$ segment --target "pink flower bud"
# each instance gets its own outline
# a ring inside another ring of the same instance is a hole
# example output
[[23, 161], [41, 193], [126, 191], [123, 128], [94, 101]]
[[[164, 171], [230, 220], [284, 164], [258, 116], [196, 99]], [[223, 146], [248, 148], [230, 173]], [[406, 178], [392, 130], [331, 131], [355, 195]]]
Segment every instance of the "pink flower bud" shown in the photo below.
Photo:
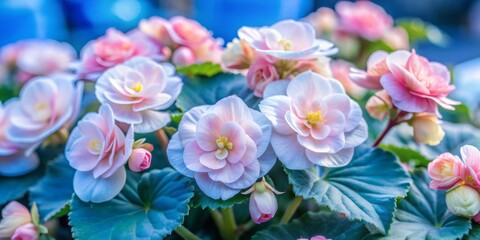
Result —
[[129, 169], [135, 172], [139, 172], [147, 169], [150, 167], [152, 155], [149, 151], [143, 148], [135, 148], [137, 149], [133, 149], [132, 153], [128, 161]]
[[249, 209], [252, 220], [257, 224], [259, 224], [268, 221], [275, 216], [278, 207], [276, 198], [274, 194], [282, 194], [271, 186], [263, 179], [262, 181], [254, 184], [250, 189], [243, 193], [244, 194], [251, 193], [249, 204]]
[[419, 114], [415, 114], [412, 120], [411, 124], [414, 130], [414, 138], [417, 142], [427, 144], [433, 146], [438, 145], [441, 141], [445, 135], [445, 133], [442, 129], [437, 118], [434, 114], [422, 113]]
[[390, 98], [386, 91], [383, 90], [378, 92], [367, 101], [366, 105], [366, 109], [370, 116], [378, 120], [382, 120], [386, 118], [388, 116], [389, 112], [389, 111], [392, 107], [391, 99]]
[[319, 235], [318, 236], [314, 236], [309, 239], [307, 238], [300, 238], [296, 240], [332, 240], [330, 239], [329, 239], [323, 236]]
[[37, 228], [34, 224], [30, 223], [29, 224], [25, 224], [16, 229], [11, 239], [14, 240], [37, 240], [39, 236], [39, 234]]
[[189, 48], [185, 47], [181, 47], [174, 51], [172, 58], [172, 62], [177, 66], [185, 66], [193, 64], [196, 62], [194, 54]]
[[430, 183], [430, 188], [440, 190], [444, 190], [449, 189], [461, 181], [464, 165], [460, 159], [450, 153], [443, 153], [434, 160], [428, 164], [428, 173], [430, 178], [432, 179]]

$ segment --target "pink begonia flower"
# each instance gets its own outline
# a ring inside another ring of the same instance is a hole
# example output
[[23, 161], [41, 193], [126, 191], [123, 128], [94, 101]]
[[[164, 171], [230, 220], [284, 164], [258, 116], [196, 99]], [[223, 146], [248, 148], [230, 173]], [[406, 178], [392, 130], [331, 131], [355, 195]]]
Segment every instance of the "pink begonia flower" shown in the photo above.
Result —
[[400, 50], [389, 55], [386, 60], [389, 72], [381, 77], [380, 83], [390, 96], [394, 105], [401, 110], [408, 112], [417, 113], [425, 112], [434, 113], [439, 116], [437, 104], [448, 110], [454, 110], [453, 105], [459, 104], [459, 102], [448, 99], [447, 95], [456, 88], [450, 84], [450, 73], [444, 65], [434, 62], [430, 62], [425, 58], [416, 54], [415, 49], [411, 52]]
[[321, 37], [322, 35], [331, 33], [337, 29], [338, 25], [338, 19], [336, 14], [332, 9], [324, 7], [320, 7], [316, 12], [312, 13], [305, 18], [305, 20], [313, 26], [316, 32], [316, 37]]
[[446, 133], [442, 129], [440, 125], [440, 121], [438, 120], [437, 116], [431, 113], [418, 113], [413, 115], [412, 119], [410, 121], [411, 126], [413, 127], [414, 139], [419, 143], [427, 144], [433, 146], [437, 146], [443, 139]]
[[362, 111], [358, 104], [347, 96], [343, 88], [339, 82], [322, 76], [312, 72], [304, 72], [291, 80], [287, 85], [282, 81], [276, 81], [268, 86], [264, 93], [264, 99], [259, 104], [260, 109], [272, 123], [274, 128], [271, 141], [274, 150], [280, 161], [289, 169], [299, 170], [308, 168], [317, 165], [328, 167], [338, 167], [347, 165], [352, 159], [355, 147], [367, 140], [368, 132], [366, 123], [362, 116]]
[[192, 50], [187, 47], [180, 47], [173, 52], [172, 59], [172, 63], [176, 66], [187, 66], [195, 63], [196, 61], [196, 59]]
[[350, 79], [360, 86], [368, 89], [379, 90], [383, 88], [380, 82], [380, 78], [385, 74], [390, 73], [387, 65], [386, 60], [388, 53], [384, 51], [376, 51], [370, 55], [367, 61], [367, 71], [359, 70], [360, 69], [351, 68]]
[[152, 156], [151, 152], [146, 149], [142, 148], [137, 148], [133, 149], [130, 157], [128, 161], [128, 165], [130, 169], [134, 172], [139, 172], [147, 169], [150, 167]]
[[246, 41], [255, 51], [269, 56], [275, 59], [297, 60], [302, 59], [313, 59], [319, 56], [325, 56], [335, 54], [337, 50], [332, 43], [324, 40], [316, 39], [315, 35], [315, 31], [309, 23], [290, 20], [285, 20], [275, 24], [270, 27], [253, 28], [249, 27], [243, 27], [237, 32], [240, 39]]
[[227, 47], [223, 53], [221, 59], [221, 63], [226, 67], [232, 69], [247, 69], [252, 64], [254, 56], [254, 51], [245, 41], [234, 38], [233, 41], [227, 44]]
[[364, 96], [366, 93], [366, 89], [361, 87], [360, 87], [351, 80], [349, 75], [350, 73], [350, 68], [354, 67], [355, 66], [351, 63], [341, 60], [334, 60], [336, 61], [332, 61], [330, 65], [333, 78], [339, 80], [345, 89], [348, 94], [356, 98], [360, 98]]
[[161, 58], [160, 53], [159, 46], [145, 36], [135, 31], [128, 34], [125, 34], [115, 29], [111, 28], [107, 30], [106, 35], [105, 35], [95, 40], [91, 41], [85, 45], [81, 52], [81, 66], [79, 71], [81, 75], [92, 76], [96, 76], [100, 73], [118, 64], [120, 64], [136, 56], [145, 56]]
[[290, 79], [299, 74], [310, 70], [311, 71], [319, 74], [325, 77], [329, 78], [333, 76], [332, 73], [330, 66], [331, 59], [328, 57], [323, 56], [319, 56], [319, 57], [315, 59], [303, 60], [295, 61], [297, 62], [292, 73], [286, 78]]
[[323, 236], [317, 235], [319, 236], [314, 236], [309, 239], [307, 238], [300, 238], [296, 240], [333, 240], [328, 238], [327, 238]]
[[268, 221], [275, 216], [276, 212], [278, 208], [277, 202], [275, 194], [282, 194], [282, 193], [273, 188], [269, 183], [262, 179], [262, 181], [255, 183], [252, 187], [241, 194], [250, 194], [249, 206], [249, 210], [251, 218], [256, 224], [259, 224]]
[[185, 113], [179, 125], [178, 132], [173, 135], [166, 150], [170, 164], [178, 171], [187, 176], [195, 179], [198, 186], [206, 195], [214, 199], [229, 199], [242, 190], [253, 185], [257, 179], [265, 175], [272, 168], [276, 161], [276, 157], [269, 144], [271, 133], [271, 123], [263, 114], [247, 107], [241, 99], [235, 96], [231, 96], [218, 101], [215, 105], [209, 106], [205, 105], [193, 108]]
[[393, 106], [390, 98], [385, 90], [382, 90], [377, 92], [371, 97], [370, 97], [366, 104], [366, 109], [370, 116], [378, 120], [383, 120], [388, 116]]
[[393, 19], [380, 6], [368, 1], [362, 1], [354, 2], [341, 1], [336, 4], [335, 9], [339, 16], [339, 30], [363, 37], [370, 40], [380, 39], [386, 32], [388, 30], [393, 27]]
[[11, 110], [9, 114], [11, 127], [7, 129], [6, 138], [16, 143], [33, 145], [27, 151], [32, 152], [42, 141], [62, 128], [68, 128], [76, 118], [79, 112], [83, 90], [83, 84], [80, 82], [75, 83], [67, 80], [62, 77], [36, 77], [28, 82], [22, 89], [20, 93], [19, 98], [11, 100]]
[[13, 237], [15, 230], [23, 225], [31, 223], [32, 219], [29, 210], [24, 206], [18, 202], [12, 201], [5, 206], [2, 211], [2, 219], [0, 222], [0, 239]]
[[180, 93], [183, 83], [179, 77], [173, 76], [174, 72], [173, 66], [166, 64], [161, 65], [148, 58], [142, 57], [137, 57], [122, 64], [114, 67], [106, 71], [97, 81], [95, 91], [98, 100], [102, 103], [107, 103], [111, 106], [116, 120], [126, 123], [135, 125], [135, 132], [142, 133], [152, 132], [166, 126], [170, 121], [170, 113], [157, 111], [169, 108], [174, 102]]
[[408, 33], [406, 32], [404, 28], [399, 27], [395, 27], [388, 30], [383, 37], [383, 41], [396, 50], [406, 50], [410, 48], [409, 39]]
[[170, 19], [170, 24], [166, 25], [169, 35], [173, 42], [177, 44], [191, 48], [196, 48], [203, 43], [211, 38], [211, 33], [201, 25], [197, 21], [180, 16], [177, 16]]
[[124, 166], [127, 162], [131, 154], [134, 140], [133, 137], [133, 128], [131, 125], [126, 135], [115, 124], [112, 110], [109, 105], [103, 104], [100, 108], [98, 113], [90, 113], [85, 116], [78, 123], [77, 127], [74, 128], [67, 142], [65, 152], [66, 157], [72, 167], [77, 170], [75, 174], [73, 184], [76, 195], [84, 202], [104, 202], [112, 199], [119, 193], [125, 184], [126, 178], [126, 171]]
[[470, 145], [466, 145], [460, 148], [463, 165], [464, 163], [464, 170], [462, 173], [462, 179], [466, 184], [476, 188], [480, 188], [480, 154], [479, 150], [475, 147]]
[[279, 79], [279, 75], [276, 70], [274, 65], [263, 58], [259, 58], [253, 62], [249, 69], [246, 77], [247, 83], [248, 88], [254, 91], [254, 95], [258, 97], [263, 97], [263, 92], [267, 85], [274, 81]]
[[222, 47], [221, 47], [223, 44], [223, 40], [210, 38], [211, 39], [208, 39], [202, 44], [195, 48], [192, 48], [195, 57], [196, 63], [208, 62], [219, 63], [221, 62], [221, 58], [223, 51]]
[[39, 164], [39, 160], [36, 154], [31, 154], [27, 156], [25, 152], [29, 145], [20, 144], [13, 142], [9, 139], [7, 139], [6, 134], [7, 130], [11, 127], [10, 114], [12, 109], [10, 103], [14, 101], [9, 101], [3, 106], [0, 101], [0, 175], [5, 176], [17, 176], [22, 175], [36, 169]]
[[37, 240], [39, 237], [39, 233], [36, 226], [32, 223], [27, 224], [23, 225], [16, 229], [12, 237], [11, 236], [11, 240]]
[[141, 31], [150, 37], [161, 43], [166, 46], [172, 48], [174, 47], [174, 43], [172, 39], [169, 34], [168, 30], [171, 26], [169, 21], [163, 18], [155, 16], [152, 17], [148, 19], [143, 19], [139, 24], [139, 30]]
[[460, 159], [450, 153], [443, 153], [431, 162], [428, 165], [428, 174], [431, 179], [429, 186], [433, 189], [440, 190], [447, 190], [459, 183], [462, 179], [462, 175], [464, 170], [464, 165]]

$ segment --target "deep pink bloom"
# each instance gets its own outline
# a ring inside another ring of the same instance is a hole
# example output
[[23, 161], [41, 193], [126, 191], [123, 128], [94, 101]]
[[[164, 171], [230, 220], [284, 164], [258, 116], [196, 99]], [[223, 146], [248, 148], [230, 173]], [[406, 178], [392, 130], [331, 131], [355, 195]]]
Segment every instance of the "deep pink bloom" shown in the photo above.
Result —
[[428, 173], [431, 180], [430, 184], [430, 188], [440, 190], [447, 190], [459, 183], [462, 179], [462, 175], [464, 170], [464, 165], [460, 159], [450, 153], [444, 153], [439, 156], [434, 160], [428, 164]]
[[307, 238], [300, 238], [296, 240], [332, 240], [330, 239], [329, 239], [323, 236], [317, 235], [319, 236], [314, 236], [309, 239]]
[[364, 1], [352, 2], [342, 1], [337, 3], [335, 9], [339, 16], [339, 28], [343, 31], [366, 38], [370, 40], [374, 40], [382, 38], [386, 31], [393, 27], [393, 19], [380, 6], [368, 1]]
[[102, 105], [97, 113], [89, 113], [80, 121], [77, 126], [72, 132], [66, 144], [65, 154], [71, 166], [77, 170], [74, 177], [74, 189], [76, 194], [82, 201], [89, 202], [102, 202], [107, 201], [113, 198], [120, 192], [124, 185], [126, 180], [126, 171], [124, 166], [127, 162], [131, 153], [134, 140], [133, 137], [133, 128], [130, 127], [126, 136], [115, 123], [112, 110], [109, 105]]
[[382, 51], [376, 51], [368, 58], [367, 63], [367, 71], [359, 70], [360, 69], [351, 68], [350, 78], [357, 84], [362, 87], [369, 89], [379, 90], [383, 88], [380, 82], [380, 78], [385, 74], [386, 74], [390, 71], [387, 66], [386, 59], [389, 53]]
[[415, 50], [412, 50], [412, 53], [400, 50], [389, 55], [386, 60], [389, 72], [381, 77], [380, 82], [382, 86], [390, 96], [394, 105], [401, 110], [414, 113], [429, 112], [439, 115], [437, 104], [448, 110], [454, 110], [453, 106], [460, 103], [449, 99], [448, 100], [447, 95], [456, 88], [450, 84], [450, 73], [444, 65], [434, 62], [430, 62], [425, 58], [416, 54]]
[[24, 206], [16, 201], [12, 201], [3, 208], [2, 213], [2, 219], [0, 222], [0, 239], [8, 238], [12, 237], [17, 229], [23, 225], [28, 224], [32, 222], [31, 216], [29, 210]]
[[148, 169], [150, 166], [152, 158], [152, 156], [151, 152], [146, 149], [142, 148], [134, 148], [132, 152], [130, 157], [128, 161], [128, 165], [130, 169], [134, 172], [139, 172]]
[[173, 76], [174, 72], [174, 68], [169, 64], [159, 64], [150, 59], [143, 57], [136, 57], [123, 64], [114, 67], [105, 72], [97, 81], [95, 91], [98, 100], [102, 103], [107, 103], [111, 106], [116, 120], [126, 123], [135, 125], [135, 132], [144, 133], [152, 132], [161, 128], [170, 122], [170, 113], [157, 111], [167, 109], [172, 105], [180, 93], [183, 83], [179, 77]]
[[336, 167], [343, 166], [349, 163], [353, 156], [354, 148], [364, 142], [367, 138], [368, 134], [366, 122], [362, 117], [362, 111], [358, 104], [347, 96], [340, 83], [312, 72], [305, 72], [296, 76], [288, 83], [281, 81], [276, 81], [268, 86], [264, 93], [264, 100], [259, 104], [260, 109], [273, 124], [272, 145], [280, 161], [289, 169], [306, 169], [314, 165], [329, 167]]
[[308, 59], [313, 59], [319, 56], [324, 56], [334, 54], [338, 51], [337, 50], [332, 43], [324, 40], [316, 39], [315, 35], [315, 31], [309, 23], [290, 20], [285, 20], [275, 24], [270, 27], [253, 28], [249, 27], [242, 27], [238, 32], [239, 38], [247, 43], [256, 51], [269, 56], [275, 59], [285, 59], [289, 60]]
[[126, 34], [112, 28], [107, 30], [106, 35], [90, 42], [82, 49], [81, 56], [81, 60], [82, 64], [80, 70], [81, 75], [94, 76], [98, 76], [98, 74], [116, 65], [124, 62], [136, 56], [146, 56], [158, 58], [162, 58], [160, 54], [159, 46], [150, 40], [147, 36], [140, 34], [136, 31]]
[[247, 81], [247, 85], [250, 89], [254, 91], [254, 95], [258, 97], [263, 97], [263, 92], [267, 85], [271, 83], [276, 80], [279, 80], [279, 75], [276, 70], [274, 65], [263, 58], [259, 58], [255, 60], [249, 69], [246, 77]]
[[39, 233], [36, 226], [32, 223], [28, 223], [21, 226], [16, 229], [12, 237], [11, 236], [11, 240], [37, 240], [39, 237]]
[[193, 108], [185, 113], [181, 121], [177, 132], [170, 140], [167, 151], [168, 158], [172, 166], [181, 173], [196, 180], [198, 187], [208, 196], [214, 199], [229, 199], [244, 189], [253, 185], [257, 179], [265, 175], [275, 164], [276, 158], [269, 144], [271, 133], [271, 124], [265, 116], [259, 112], [248, 108], [242, 100], [234, 95], [221, 100], [212, 106], [201, 106]]

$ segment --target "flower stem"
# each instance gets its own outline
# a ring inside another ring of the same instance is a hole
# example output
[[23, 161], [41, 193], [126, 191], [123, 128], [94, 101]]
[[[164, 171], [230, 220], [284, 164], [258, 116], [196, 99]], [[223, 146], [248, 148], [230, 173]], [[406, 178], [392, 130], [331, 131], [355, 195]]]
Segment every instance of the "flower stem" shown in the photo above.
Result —
[[225, 208], [221, 210], [222, 212], [224, 223], [224, 227], [226, 235], [226, 240], [234, 240], [238, 238], [237, 231], [237, 225], [235, 219], [233, 208], [229, 207], [230, 208]]
[[175, 232], [183, 238], [183, 239], [188, 240], [201, 240], [201, 238], [200, 238], [193, 233], [189, 230], [183, 226], [179, 226], [176, 230], [175, 228]]
[[402, 111], [401, 111], [397, 113], [395, 117], [390, 119], [385, 129], [384, 130], [376, 140], [372, 146], [373, 147], [377, 147], [385, 137], [391, 129], [397, 125], [406, 121], [406, 120], [402, 119], [409, 113]]
[[294, 198], [285, 211], [280, 221], [280, 224], [284, 224], [288, 223], [293, 216], [296, 211], [300, 205], [303, 199], [303, 198], [298, 196]]
[[244, 234], [242, 233], [249, 231], [254, 225], [255, 227], [255, 223], [251, 220], [248, 221], [248, 222], [242, 225], [237, 228], [237, 234], [239, 235]]
[[169, 142], [169, 140], [163, 128], [154, 132], [155, 137], [156, 137], [158, 142], [159, 142], [161, 147], [164, 154], [166, 154], [166, 150]]

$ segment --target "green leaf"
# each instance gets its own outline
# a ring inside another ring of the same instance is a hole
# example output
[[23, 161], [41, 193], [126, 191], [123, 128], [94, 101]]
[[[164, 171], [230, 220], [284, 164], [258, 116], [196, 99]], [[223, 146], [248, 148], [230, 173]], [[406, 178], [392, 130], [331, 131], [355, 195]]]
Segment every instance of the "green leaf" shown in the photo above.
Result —
[[383, 144], [379, 146], [384, 150], [388, 151], [396, 155], [400, 160], [401, 161], [405, 163], [409, 163], [413, 162], [417, 167], [427, 167], [427, 166], [430, 161], [430, 160], [418, 152], [409, 148], [402, 147], [398, 147], [394, 145], [390, 144], [384, 145]]
[[194, 64], [183, 67], [180, 67], [176, 69], [177, 72], [185, 75], [189, 77], [200, 76], [211, 77], [218, 74], [222, 72], [222, 68], [221, 68], [220, 64], [216, 64], [211, 62], [206, 62], [204, 63]]
[[344, 240], [352, 240], [361, 239], [369, 233], [364, 224], [358, 221], [350, 221], [346, 218], [342, 217], [335, 213], [319, 212], [321, 213], [313, 213], [309, 212], [300, 218], [295, 220], [288, 224], [280, 225], [275, 225], [259, 232], [253, 236], [252, 240], [277, 240], [305, 238], [310, 239], [311, 237], [320, 235], [329, 238], [327, 239]]
[[428, 159], [434, 159], [439, 155], [446, 152], [450, 152], [453, 154], [460, 155], [460, 148], [465, 145], [472, 145], [476, 147], [480, 147], [480, 130], [468, 124], [456, 124], [444, 122], [441, 125], [445, 133], [445, 138], [436, 146], [431, 146], [424, 144], [420, 144], [416, 143], [413, 137], [413, 129], [409, 126], [405, 124], [398, 126], [391, 131], [383, 141], [386, 144], [392, 144], [399, 147], [409, 148], [420, 153]]
[[63, 155], [48, 164], [45, 176], [36, 184], [29, 189], [30, 195], [30, 202], [33, 203], [33, 202], [37, 203], [42, 222], [45, 222], [50, 219], [62, 210], [70, 201], [74, 192], [73, 185], [73, 179], [75, 171], [69, 164], [65, 157]]
[[183, 223], [184, 218], [189, 210], [188, 203], [193, 194], [193, 187], [189, 179], [185, 177], [173, 170], [169, 169], [154, 170], [144, 174], [141, 177], [137, 174], [129, 172], [126, 185], [119, 195], [110, 201], [98, 204], [82, 202], [78, 197], [74, 197], [71, 204], [71, 211], [69, 215], [70, 224], [72, 227], [73, 237], [80, 240], [85, 239], [162, 239]]
[[395, 218], [390, 231], [387, 236], [370, 236], [366, 239], [404, 240], [411, 239], [458, 239], [468, 232], [471, 227], [471, 220], [451, 214], [447, 209], [445, 201], [445, 197], [446, 191], [437, 191], [429, 188], [429, 179], [426, 171], [420, 171], [412, 174], [413, 183], [410, 190], [406, 198], [400, 201], [397, 210], [395, 214]]
[[394, 155], [381, 149], [377, 148], [373, 149], [364, 145], [356, 148], [352, 161], [347, 166], [336, 168], [327, 168], [314, 167], [301, 171], [286, 170], [288, 175], [289, 181], [293, 186], [293, 191], [297, 196], [301, 196], [305, 199], [314, 199], [319, 205], [329, 207], [332, 211], [345, 214], [348, 219], [358, 219], [370, 224], [381, 233], [388, 233], [396, 206], [396, 198], [405, 196], [409, 188], [410, 178]]
[[453, 111], [449, 110], [441, 109], [440, 110], [441, 113], [443, 118], [442, 119], [443, 121], [447, 121], [455, 123], [471, 123], [472, 121], [472, 115], [470, 110], [468, 106], [467, 105], [462, 103], [463, 104], [457, 105], [455, 106], [455, 110]]
[[1, 191], [0, 198], [0, 206], [5, 204], [10, 201], [23, 197], [27, 192], [28, 188], [34, 185], [41, 179], [44, 174], [45, 170], [45, 161], [41, 161], [39, 167], [33, 171], [25, 175], [20, 176], [16, 177], [6, 177], [0, 176], [0, 187]]
[[244, 195], [240, 193], [231, 198], [227, 200], [223, 200], [219, 199], [218, 200], [210, 198], [201, 191], [198, 186], [195, 186], [195, 195], [192, 199], [191, 203], [192, 207], [197, 208], [195, 207], [200, 207], [203, 209], [208, 208], [213, 209], [222, 208], [226, 208], [231, 207], [236, 204], [239, 204], [247, 200], [249, 197], [248, 195]]
[[402, 19], [396, 20], [397, 26], [404, 28], [408, 34], [409, 40], [412, 45], [417, 42], [427, 40], [436, 45], [441, 46], [446, 46], [449, 41], [449, 36], [443, 32], [435, 26], [429, 23], [425, 22], [420, 19], [416, 18], [406, 18]]
[[40, 220], [39, 215], [38, 208], [35, 202], [32, 205], [30, 212], [32, 221], [33, 224], [37, 226], [40, 224]]
[[462, 239], [465, 240], [476, 240], [480, 239], [480, 224], [476, 223], [472, 223], [472, 227], [467, 236], [466, 234]]
[[248, 106], [255, 108], [261, 99], [258, 98], [253, 95], [252, 91], [247, 88], [245, 77], [241, 75], [227, 74], [219, 74], [214, 77], [206, 79], [187, 79], [184, 84], [181, 94], [177, 99], [176, 106], [183, 111], [187, 111], [195, 106], [206, 105], [212, 105], [221, 99], [231, 95], [236, 95], [243, 99]]

